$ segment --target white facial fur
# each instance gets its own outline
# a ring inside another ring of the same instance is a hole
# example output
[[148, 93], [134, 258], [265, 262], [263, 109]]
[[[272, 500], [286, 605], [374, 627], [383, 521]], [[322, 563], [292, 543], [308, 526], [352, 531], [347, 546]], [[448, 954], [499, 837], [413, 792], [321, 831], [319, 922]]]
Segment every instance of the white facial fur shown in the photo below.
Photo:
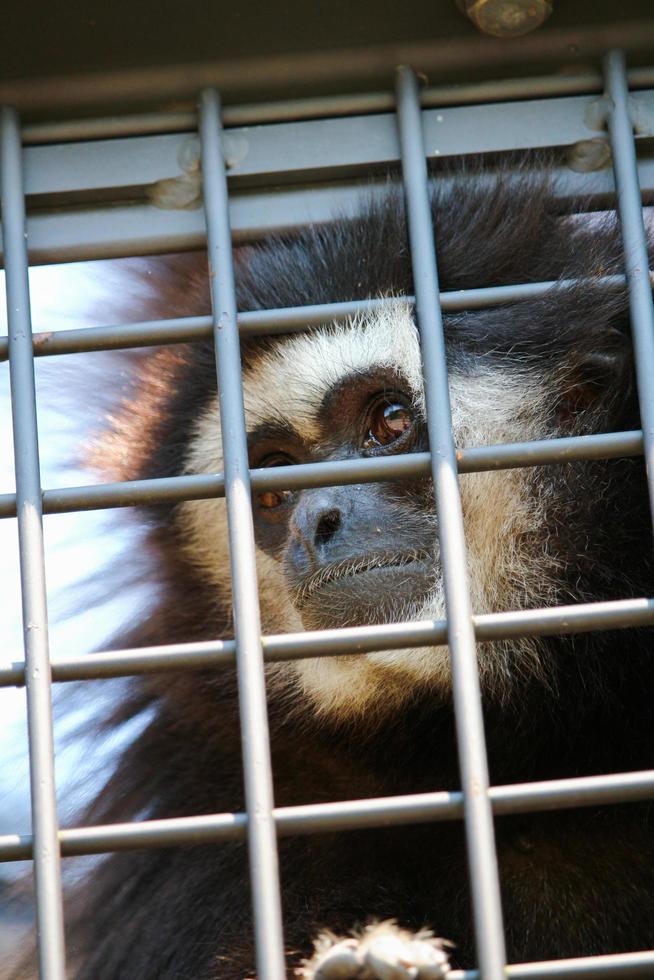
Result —
[[[261, 357], [243, 375], [247, 429], [272, 420], [290, 423], [309, 443], [318, 438], [318, 415], [325, 393], [352, 372], [389, 368], [400, 370], [418, 411], [424, 406], [418, 335], [408, 303], [392, 299], [379, 311], [351, 322], [292, 336]], [[553, 598], [553, 563], [527, 553], [522, 538], [543, 524], [542, 507], [533, 491], [531, 470], [512, 470], [462, 475], [459, 480], [466, 533], [471, 598], [475, 614], [540, 604]], [[318, 711], [341, 715], [382, 714], [425, 686], [445, 697], [450, 689], [450, 668], [447, 647], [389, 651], [357, 656], [319, 658], [269, 666], [272, 681], [285, 687], [291, 675]], [[484, 365], [481, 359], [472, 372], [450, 371], [449, 385], [455, 443], [459, 447], [488, 445], [543, 436], [547, 396], [526, 374]], [[224, 499], [184, 503], [180, 516], [189, 557], [228, 596], [229, 592], [229, 563]], [[480, 645], [478, 653], [483, 683], [501, 697], [515, 674], [541, 672], [537, 640]], [[280, 562], [261, 550], [256, 549], [263, 632], [293, 632], [303, 630], [303, 622], [287, 596]], [[209, 473], [223, 470], [218, 408], [216, 403], [198, 420], [186, 468], [189, 473]], [[441, 578], [435, 573], [434, 591], [428, 600], [401, 611], [402, 618], [420, 620], [446, 618]], [[434, 518], [434, 546], [437, 554], [437, 524]]]

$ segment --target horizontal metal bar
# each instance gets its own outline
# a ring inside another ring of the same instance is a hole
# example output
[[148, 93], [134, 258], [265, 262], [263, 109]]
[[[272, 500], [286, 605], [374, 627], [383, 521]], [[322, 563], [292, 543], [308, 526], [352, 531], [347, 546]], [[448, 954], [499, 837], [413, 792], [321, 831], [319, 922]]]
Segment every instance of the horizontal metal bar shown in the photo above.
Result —
[[577, 460], [605, 459], [641, 455], [643, 450], [642, 433], [636, 430], [628, 432], [599, 434], [543, 440], [537, 440], [511, 444], [457, 450], [458, 470], [460, 474], [548, 464], [571, 462]]
[[[33, 341], [35, 357], [173, 344], [209, 338], [212, 332], [211, 316], [206, 315], [163, 320], [46, 332], [35, 334]], [[238, 314], [239, 332], [244, 336], [294, 332], [333, 322], [340, 322], [362, 314], [371, 314], [389, 302], [382, 297], [364, 300], [245, 312]], [[498, 307], [541, 297], [552, 289], [578, 286], [581, 280], [560, 280], [440, 292], [441, 309], [448, 312]], [[625, 276], [613, 275], [592, 280], [592, 287], [614, 292], [626, 289]], [[7, 337], [0, 337], [0, 360], [7, 356]], [[406, 302], [414, 304], [414, 296], [406, 296]], [[654, 286], [654, 273], [650, 271], [650, 280]]]
[[[24, 146], [34, 146], [134, 136], [159, 135], [169, 133], [197, 132], [197, 112], [191, 109], [187, 110], [120, 114], [107, 116], [39, 122], [24, 125], [22, 133]], [[574, 89], [573, 92], [599, 91], [598, 87], [580, 90]], [[242, 124], [246, 121], [238, 119], [236, 124]], [[257, 118], [257, 123], [265, 120]]]
[[[579, 73], [503, 79], [455, 85], [429, 86], [421, 90], [421, 104], [426, 108], [475, 103], [479, 104], [507, 100], [522, 100], [558, 96], [602, 93], [602, 80], [600, 72], [585, 71]], [[197, 114], [194, 110], [119, 115], [106, 117], [35, 123], [23, 127], [23, 141], [26, 146], [138, 135], [189, 132], [197, 131]], [[222, 111], [226, 128], [240, 126], [375, 113], [393, 111], [394, 98], [391, 92], [380, 91], [228, 106]], [[632, 68], [628, 74], [631, 89], [654, 86], [654, 68]]]
[[[598, 630], [617, 629], [654, 624], [654, 599], [638, 598], [477, 615], [473, 617], [476, 640], [488, 642], [523, 636], [563, 635]], [[448, 641], [446, 620], [431, 620], [266, 636], [261, 638], [266, 662], [287, 661], [314, 657], [362, 654], [382, 650], [445, 645]], [[59, 682], [103, 679], [181, 669], [222, 668], [235, 664], [234, 640], [220, 640], [111, 651], [52, 659], [52, 679]], [[18, 662], [0, 667], [0, 688], [24, 684], [24, 663]]]
[[[649, 980], [654, 976], [654, 950], [640, 952], [576, 958], [508, 965], [505, 972], [509, 980], [606, 980], [606, 978], [620, 978], [624, 980], [628, 978], [645, 978]], [[483, 980], [477, 970], [461, 971], [456, 969], [448, 974], [448, 980]]]
[[[415, 824], [436, 821], [457, 820], [463, 818], [463, 796], [461, 792], [437, 792], [275, 808], [273, 812], [278, 836], [288, 836]], [[194, 845], [220, 841], [245, 839], [248, 819], [245, 813], [224, 813], [212, 815], [163, 819], [59, 830], [62, 856], [77, 856], [137, 849]], [[654, 795], [654, 770], [633, 772], [490, 787], [489, 793], [494, 814], [499, 816], [650, 800]], [[6, 834], [0, 837], [0, 863], [31, 858], [31, 835]]]
[[[643, 454], [642, 432], [636, 431], [601, 434], [462, 449], [456, 451], [458, 472], [462, 474], [531, 466], [568, 463], [573, 461], [630, 457]], [[43, 513], [48, 514], [204, 499], [224, 495], [223, 474], [186, 475], [166, 478], [43, 490]], [[413, 453], [387, 457], [376, 457], [329, 461], [251, 470], [252, 490], [297, 489], [414, 478], [430, 473], [430, 453]], [[15, 516], [15, 494], [0, 494], [0, 519]]]

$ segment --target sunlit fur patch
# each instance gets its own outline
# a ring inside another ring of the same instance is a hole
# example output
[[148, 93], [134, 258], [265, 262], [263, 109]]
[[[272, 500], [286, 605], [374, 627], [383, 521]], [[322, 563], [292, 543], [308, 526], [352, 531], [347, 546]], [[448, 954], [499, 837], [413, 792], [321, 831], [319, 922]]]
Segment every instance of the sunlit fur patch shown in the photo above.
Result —
[[[418, 412], [423, 411], [423, 391], [418, 336], [409, 304], [395, 299], [370, 316], [286, 338], [254, 362], [243, 375], [246, 422], [249, 431], [271, 419], [292, 425], [308, 442], [319, 439], [319, 409], [327, 392], [351, 373], [390, 368], [400, 371]], [[530, 469], [462, 475], [459, 480], [466, 533], [472, 610], [483, 613], [538, 605], [554, 601], [555, 565], [548, 555], [543, 505]], [[273, 684], [286, 686], [290, 677], [320, 712], [344, 715], [384, 713], [424, 688], [446, 697], [451, 681], [448, 650], [443, 647], [389, 651], [349, 657], [311, 659], [269, 667]], [[542, 437], [546, 433], [546, 392], [540, 382], [514, 364], [505, 369], [479, 361], [450, 365], [449, 384], [455, 442], [460, 448]], [[214, 499], [183, 504], [180, 517], [190, 559], [229, 597], [229, 566], [224, 501]], [[526, 637], [512, 642], [479, 645], [481, 680], [488, 691], [501, 698], [519, 675], [541, 673], [538, 640]], [[304, 629], [301, 617], [288, 598], [280, 562], [257, 548], [262, 625], [265, 632], [292, 632]], [[221, 471], [222, 451], [217, 404], [213, 405], [198, 421], [186, 468], [191, 474]], [[445, 604], [438, 562], [430, 599], [397, 610], [396, 620], [445, 619]], [[434, 553], [438, 555], [436, 514], [424, 515], [433, 524]], [[535, 554], [533, 540], [542, 542], [542, 550]]]

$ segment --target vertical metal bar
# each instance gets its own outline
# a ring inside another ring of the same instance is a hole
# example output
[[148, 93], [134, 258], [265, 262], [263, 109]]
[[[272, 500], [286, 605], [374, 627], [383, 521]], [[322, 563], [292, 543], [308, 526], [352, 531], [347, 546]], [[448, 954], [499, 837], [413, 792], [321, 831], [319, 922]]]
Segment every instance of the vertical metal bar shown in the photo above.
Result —
[[228, 196], [222, 148], [221, 104], [216, 90], [209, 89], [202, 92], [199, 105], [204, 195], [219, 393], [234, 613], [248, 833], [258, 975], [259, 980], [284, 980], [285, 975], [276, 833], [272, 812], [274, 804], [264, 676], [247, 445], [245, 426], [236, 302], [233, 273], [231, 234], [228, 211]]
[[15, 455], [16, 490], [25, 658], [34, 865], [36, 896], [38, 949], [40, 976], [46, 980], [65, 980], [65, 955], [59, 842], [55, 789], [53, 734], [40, 475], [29, 290], [20, 124], [17, 112], [10, 107], [0, 110], [0, 197], [4, 240], [9, 344], [10, 377]]
[[498, 871], [492, 814], [488, 792], [488, 771], [472, 613], [467, 572], [463, 522], [452, 429], [442, 316], [439, 301], [439, 289], [418, 86], [412, 69], [399, 68], [396, 90], [399, 136], [418, 319], [420, 330], [432, 472], [439, 522], [440, 557], [443, 576], [452, 667], [454, 701], [478, 961], [482, 980], [500, 980], [504, 977], [505, 955]]
[[608, 107], [608, 125], [611, 143], [619, 216], [625, 256], [625, 270], [629, 296], [633, 343], [651, 513], [654, 522], [654, 313], [646, 236], [644, 226], [632, 121], [630, 117], [628, 84], [624, 55], [621, 51], [611, 51], [605, 56], [603, 68]]

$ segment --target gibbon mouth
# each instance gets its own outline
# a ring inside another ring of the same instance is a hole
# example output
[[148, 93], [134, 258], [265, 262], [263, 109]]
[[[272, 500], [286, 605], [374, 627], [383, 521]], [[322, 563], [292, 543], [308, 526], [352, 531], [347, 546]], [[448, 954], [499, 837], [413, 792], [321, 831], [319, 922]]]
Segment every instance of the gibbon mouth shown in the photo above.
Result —
[[354, 577], [376, 570], [402, 568], [412, 565], [424, 564], [428, 562], [433, 566], [434, 556], [429, 550], [414, 550], [409, 552], [395, 553], [376, 553], [348, 558], [329, 565], [308, 576], [294, 594], [294, 605], [300, 610], [317, 592], [336, 581]]

